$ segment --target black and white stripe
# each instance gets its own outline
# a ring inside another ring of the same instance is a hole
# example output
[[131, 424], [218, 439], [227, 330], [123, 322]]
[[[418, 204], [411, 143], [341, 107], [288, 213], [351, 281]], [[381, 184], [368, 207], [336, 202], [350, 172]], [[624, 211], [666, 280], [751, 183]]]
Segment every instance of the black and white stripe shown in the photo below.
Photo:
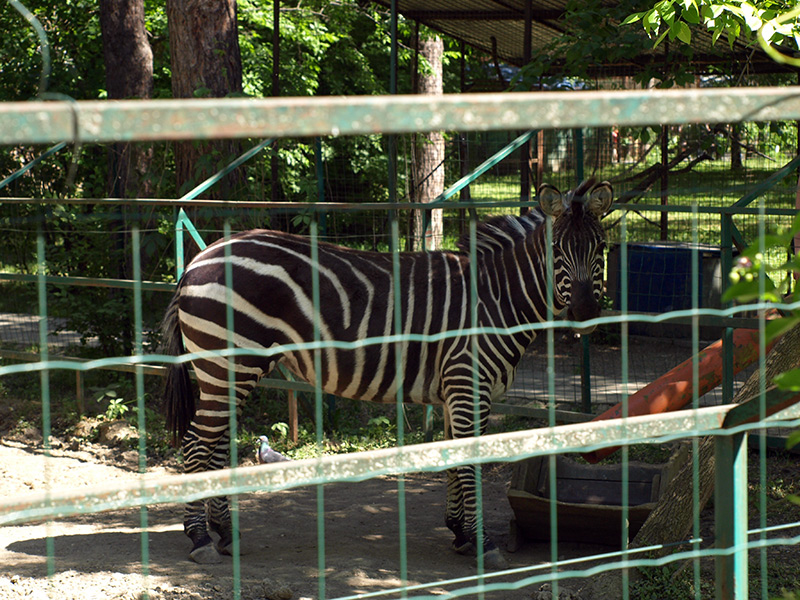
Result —
[[[209, 246], [189, 264], [163, 322], [166, 351], [172, 354], [229, 348], [267, 349], [314, 340], [315, 326], [322, 342], [355, 341], [395, 334], [395, 293], [400, 297], [400, 332], [427, 335], [465, 330], [472, 325], [472, 305], [476, 305], [478, 326], [505, 329], [538, 322], [567, 308], [569, 318], [580, 322], [598, 316], [602, 286], [604, 235], [599, 219], [611, 206], [611, 185], [590, 181], [564, 195], [550, 185], [539, 189], [540, 208], [522, 217], [499, 217], [478, 225], [475, 248], [470, 250], [468, 236], [460, 244], [461, 252], [406, 253], [398, 255], [400, 289], [395, 289], [392, 256], [319, 243], [317, 263], [312, 260], [312, 245], [307, 238], [274, 231], [258, 230], [243, 232]], [[444, 405], [447, 437], [467, 437], [485, 429], [492, 401], [502, 396], [512, 382], [517, 364], [535, 335], [531, 330], [512, 334], [488, 333], [471, 338], [460, 334], [435, 341], [408, 340], [344, 349], [325, 347], [320, 353], [320, 373], [315, 372], [314, 351], [298, 350], [271, 356], [238, 356], [231, 374], [228, 358], [218, 357], [193, 361], [201, 394], [195, 407], [185, 364], [171, 366], [167, 384], [168, 423], [176, 437], [182, 439], [186, 473], [222, 468], [228, 459], [229, 382], [233, 376], [236, 401], [241, 404], [262, 376], [281, 363], [300, 379], [320, 385], [327, 394], [376, 402], [395, 402], [399, 389], [404, 402]], [[474, 467], [465, 466], [449, 471], [446, 522], [456, 536], [454, 545], [460, 552], [475, 551], [477, 536]], [[216, 550], [225, 553], [233, 540], [226, 500], [213, 498], [205, 506], [200, 501], [187, 505], [184, 526], [194, 545], [192, 557], [201, 562], [213, 556], [206, 523], [221, 536]], [[470, 298], [471, 260], [476, 260], [478, 300]], [[546, 256], [553, 256], [553, 293], [548, 299]], [[552, 253], [547, 252], [544, 220], [552, 216]], [[503, 559], [490, 539], [483, 538], [487, 558]], [[315, 311], [313, 289], [314, 269], [318, 272], [320, 306]], [[232, 312], [232, 331], [226, 326]]]

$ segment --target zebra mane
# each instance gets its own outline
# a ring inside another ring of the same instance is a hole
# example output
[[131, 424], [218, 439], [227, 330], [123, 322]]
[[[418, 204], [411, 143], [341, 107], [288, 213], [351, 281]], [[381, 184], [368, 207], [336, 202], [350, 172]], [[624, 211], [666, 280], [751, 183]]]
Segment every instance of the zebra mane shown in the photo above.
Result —
[[[528, 211], [525, 215], [520, 217], [507, 215], [493, 217], [486, 221], [478, 224], [476, 230], [476, 251], [480, 253], [512, 248], [522, 241], [542, 224], [545, 218], [539, 207]], [[457, 246], [461, 252], [468, 254], [471, 249], [470, 236], [469, 232], [465, 232], [457, 242]]]

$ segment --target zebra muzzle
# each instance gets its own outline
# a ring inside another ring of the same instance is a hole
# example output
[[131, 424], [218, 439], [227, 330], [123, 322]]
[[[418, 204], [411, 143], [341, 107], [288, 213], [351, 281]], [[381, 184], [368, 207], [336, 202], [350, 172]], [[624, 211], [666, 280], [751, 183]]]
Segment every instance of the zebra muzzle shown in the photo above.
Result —
[[[601, 312], [599, 303], [595, 297], [592, 284], [588, 284], [574, 285], [567, 311], [567, 318], [569, 321], [576, 322], [588, 321], [599, 317]], [[576, 325], [572, 327], [575, 332], [581, 334], [587, 334], [592, 332], [596, 328], [596, 324], [586, 327], [581, 327]]]

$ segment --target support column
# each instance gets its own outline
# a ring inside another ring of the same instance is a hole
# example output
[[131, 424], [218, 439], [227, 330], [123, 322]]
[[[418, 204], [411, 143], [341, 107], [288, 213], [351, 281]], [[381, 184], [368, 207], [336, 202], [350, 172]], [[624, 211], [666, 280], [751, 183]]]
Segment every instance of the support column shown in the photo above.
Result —
[[748, 512], [747, 499], [747, 433], [731, 435], [720, 435], [715, 438], [715, 515], [716, 549], [732, 551], [727, 554], [716, 556], [716, 600], [745, 600], [748, 596], [747, 517]]

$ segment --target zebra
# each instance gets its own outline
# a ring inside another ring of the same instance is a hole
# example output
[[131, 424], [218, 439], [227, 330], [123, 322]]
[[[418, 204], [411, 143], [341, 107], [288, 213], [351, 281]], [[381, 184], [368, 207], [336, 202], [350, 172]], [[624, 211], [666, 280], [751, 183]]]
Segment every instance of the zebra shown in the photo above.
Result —
[[[598, 318], [603, 287], [605, 233], [599, 220], [611, 207], [613, 192], [610, 183], [591, 180], [564, 194], [548, 183], [537, 189], [538, 205], [523, 216], [498, 216], [476, 225], [474, 251], [468, 234], [457, 243], [460, 250], [398, 254], [400, 287], [395, 291], [393, 254], [356, 250], [319, 241], [315, 260], [307, 237], [269, 230], [245, 231], [220, 240], [203, 250], [190, 262], [167, 309], [162, 326], [164, 353], [175, 355], [228, 348], [268, 349], [315, 340], [347, 342], [395, 334], [395, 293], [399, 293], [402, 334], [433, 334], [466, 330], [472, 325], [472, 306], [476, 306], [478, 326], [501, 328], [503, 333], [459, 334], [434, 341], [402, 341], [349, 349], [325, 348], [319, 352], [320, 373], [315, 372], [314, 351], [300, 349], [267, 356], [250, 353], [233, 358], [199, 358], [192, 361], [199, 387], [199, 400], [195, 406], [186, 361], [169, 365], [165, 388], [166, 421], [176, 443], [181, 442], [186, 473], [223, 468], [228, 460], [231, 368], [237, 408], [241, 406], [260, 378], [282, 364], [299, 379], [321, 385], [324, 392], [341, 397], [377, 402], [396, 402], [399, 387], [403, 401], [444, 406], [446, 439], [461, 438], [485, 432], [492, 402], [502, 396], [512, 382], [518, 364], [536, 332], [515, 326], [542, 322], [566, 309], [567, 319], [578, 322]], [[221, 554], [231, 554], [233, 531], [226, 497], [190, 502], [185, 507], [184, 531], [193, 544], [189, 557], [198, 562], [219, 562]], [[448, 469], [445, 523], [454, 535], [453, 547], [458, 553], [473, 554], [479, 549], [475, 467], [471, 465]], [[501, 569], [505, 561], [495, 542], [483, 531], [484, 565]], [[545, 219], [552, 219], [552, 253], [548, 253]], [[319, 307], [312, 302], [313, 270], [317, 271]], [[477, 300], [471, 300], [471, 272], [477, 273]], [[547, 256], [552, 256], [552, 284], [547, 288]], [[233, 331], [227, 330], [228, 314], [233, 314]], [[208, 528], [220, 538], [214, 544]]]

